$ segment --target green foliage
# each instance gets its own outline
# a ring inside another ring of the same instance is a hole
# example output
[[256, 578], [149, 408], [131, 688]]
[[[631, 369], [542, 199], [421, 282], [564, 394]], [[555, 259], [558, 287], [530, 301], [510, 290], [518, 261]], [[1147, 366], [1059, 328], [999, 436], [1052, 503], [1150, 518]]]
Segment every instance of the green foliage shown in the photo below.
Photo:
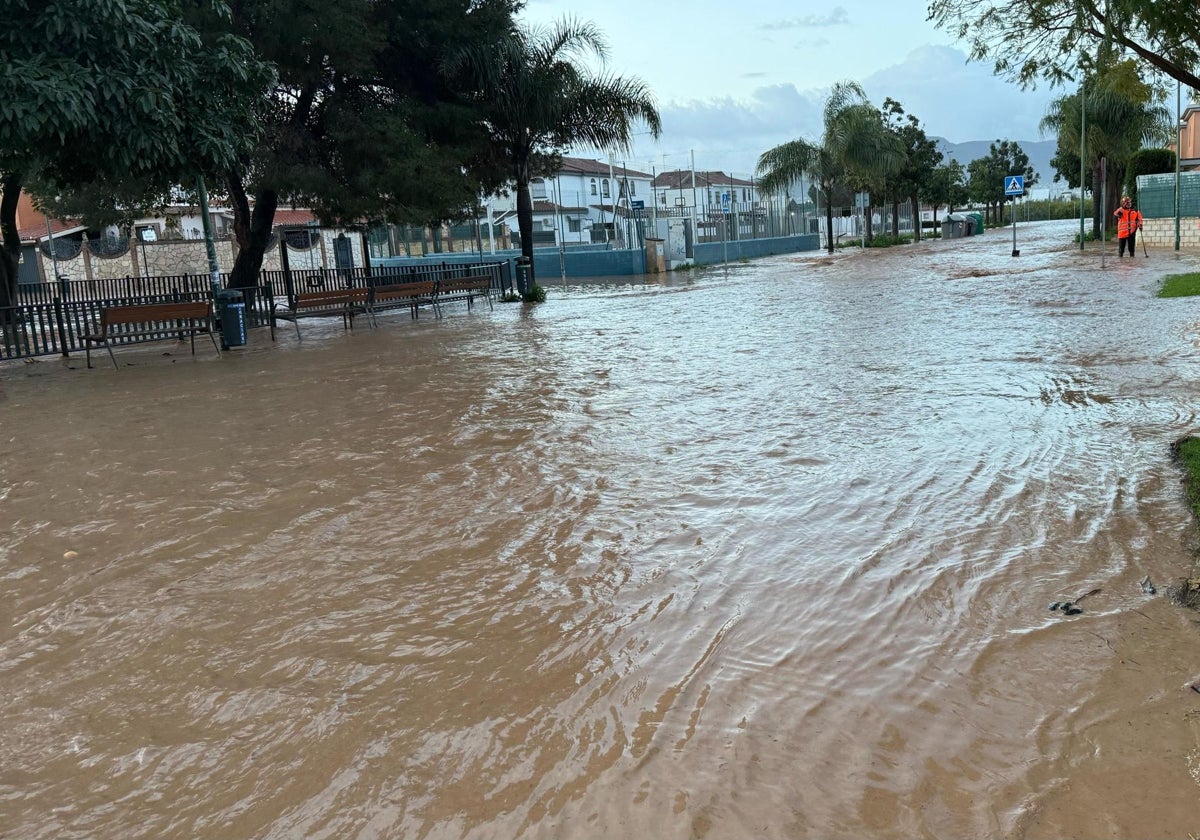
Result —
[[1151, 174], [1174, 173], [1176, 164], [1176, 155], [1172, 149], [1159, 148], [1157, 149], [1142, 149], [1134, 153], [1129, 159], [1126, 169], [1125, 193], [1131, 196], [1137, 207], [1137, 176]]
[[[897, 203], [908, 201], [914, 212], [919, 215], [919, 200], [930, 192], [938, 192], [945, 182], [939, 184], [934, 176], [944, 157], [937, 147], [936, 141], [929, 139], [915, 115], [906, 114], [901, 104], [889, 97], [885, 99], [881, 115], [889, 131], [893, 134], [904, 153], [902, 162], [899, 167], [884, 176], [884, 200]], [[898, 225], [899, 214], [893, 214], [893, 224]]]
[[913, 237], [910, 235], [877, 234], [867, 242], [867, 248], [885, 248], [900, 245], [907, 245], [913, 243]]
[[507, 167], [516, 189], [518, 222], [523, 255], [533, 259], [533, 208], [528, 184], [546, 160], [577, 144], [600, 149], [627, 150], [631, 145], [634, 124], [644, 123], [655, 138], [661, 134], [661, 120], [649, 88], [639, 79], [592, 72], [586, 67], [586, 59], [605, 60], [607, 49], [602, 33], [592, 24], [565, 20], [548, 29], [515, 27], [490, 41], [467, 42], [450, 60], [448, 66], [467, 90], [473, 91], [473, 103], [482, 110], [492, 162]]
[[[879, 114], [867, 99], [861, 86], [854, 82], [843, 81], [835, 84], [824, 108], [824, 134], [819, 143], [797, 138], [761, 153], [757, 166], [763, 192], [779, 192], [789, 190], [794, 182], [805, 176], [812, 180], [825, 206], [828, 223], [827, 230], [832, 231], [832, 197], [839, 188], [879, 184], [903, 165], [905, 157], [902, 143], [884, 124]], [[831, 233], [826, 244], [829, 253], [833, 253], [835, 244]]]
[[[1108, 62], [1087, 73], [1082, 90], [1053, 100], [1041, 125], [1044, 132], [1054, 132], [1057, 138], [1057, 151], [1052, 163], [1072, 188], [1079, 185], [1081, 157], [1085, 158], [1084, 184], [1094, 191], [1098, 185], [1107, 189], [1108, 205], [1094, 204], [1092, 218], [1093, 232], [1098, 235], [1103, 218], [1110, 218], [1122, 194], [1123, 185], [1135, 176], [1130, 174], [1131, 160], [1147, 142], [1161, 140], [1171, 116], [1157, 101], [1154, 89], [1141, 80], [1136, 63], [1130, 60]], [[1101, 159], [1106, 160], [1107, 183], [1101, 185]]]
[[[164, 194], [171, 184], [194, 179], [200, 173], [229, 166], [256, 144], [260, 96], [273, 77], [268, 66], [256, 58], [249, 43], [227, 32], [215, 32], [185, 21], [182, 0], [76, 0], [72, 3], [19, 0], [7, 3], [0, 33], [0, 170], [6, 196], [0, 211], [5, 254], [0, 260], [0, 308], [7, 304], [15, 287], [15, 258], [20, 246], [15, 226], [15, 203], [26, 181], [36, 181], [44, 195], [66, 193], [115, 180], [129, 194]], [[228, 15], [228, 8], [218, 0], [207, 3], [215, 15]]]
[[1144, 70], [1154, 69], [1199, 90], [1200, 80], [1192, 70], [1200, 65], [1200, 5], [1193, 3], [1169, 3], [1158, 0], [1109, 0], [1103, 4], [1073, 0], [932, 0], [927, 8], [930, 21], [971, 45], [971, 60], [991, 59], [995, 72], [1029, 87], [1041, 79], [1059, 85], [1076, 84], [1080, 67], [1087, 69], [1109, 62], [1117, 54], [1136, 56]]
[[523, 296], [515, 291], [507, 291], [500, 297], [500, 302], [505, 303], [514, 303], [523, 302]]
[[546, 290], [536, 283], [522, 296], [522, 300], [526, 303], [544, 303], [546, 300]]
[[1194, 272], [1190, 273], [1169, 275], [1165, 278], [1157, 296], [1161, 298], [1171, 298], [1200, 295], [1200, 273]]
[[1193, 437], [1186, 437], [1176, 442], [1172, 447], [1173, 453], [1184, 470], [1184, 487], [1189, 506], [1195, 516], [1200, 517], [1200, 439]]

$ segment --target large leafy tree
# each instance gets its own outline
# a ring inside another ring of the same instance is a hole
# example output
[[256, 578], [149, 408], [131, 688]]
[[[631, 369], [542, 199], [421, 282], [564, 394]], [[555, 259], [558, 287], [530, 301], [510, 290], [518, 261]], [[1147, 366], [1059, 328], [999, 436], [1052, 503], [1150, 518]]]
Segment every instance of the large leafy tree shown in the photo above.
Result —
[[1139, 62], [1191, 87], [1200, 89], [1200, 77], [1195, 74], [1200, 65], [1200, 4], [1192, 2], [1166, 2], [1156, 0], [931, 0], [928, 9], [930, 20], [971, 44], [970, 57], [974, 60], [991, 59], [997, 73], [1030, 85], [1040, 78], [1059, 84], [1075, 79], [1079, 65], [1091, 67], [1096, 57], [1113, 47], [1137, 57]]
[[[139, 192], [163, 190], [208, 168], [228, 165], [255, 139], [254, 114], [270, 75], [243, 40], [224, 33], [208, 33], [184, 23], [182, 0], [9, 0], [0, 34], [0, 173], [3, 195], [0, 218], [4, 246], [0, 264], [0, 310], [14, 303], [20, 244], [15, 221], [17, 201], [26, 181], [36, 180], [47, 192], [71, 190], [105, 180], [137, 182]], [[229, 12], [219, 0], [206, 0], [207, 12], [218, 19]]]
[[1037, 174], [1030, 165], [1028, 156], [1016, 141], [999, 140], [990, 144], [988, 156], [970, 162], [968, 166], [969, 180], [968, 191], [971, 201], [984, 204], [989, 219], [995, 222], [1001, 221], [1002, 206], [1009, 198], [1005, 193], [1005, 178], [1010, 175], [1023, 175], [1026, 193], [1037, 181]]
[[893, 203], [893, 235], [898, 236], [899, 215], [897, 211], [899, 202], [906, 199], [909, 203], [914, 221], [914, 236], [919, 242], [921, 233], [920, 218], [920, 200], [922, 192], [933, 180], [935, 171], [943, 159], [943, 154], [938, 150], [936, 141], [928, 138], [917, 117], [906, 113], [900, 103], [890, 98], [885, 99], [881, 114], [889, 130], [896, 138], [904, 153], [903, 164], [887, 178], [888, 189]]
[[530, 260], [529, 282], [533, 284], [533, 207], [529, 184], [543, 163], [575, 145], [628, 152], [636, 125], [644, 124], [655, 138], [661, 134], [661, 119], [647, 85], [636, 78], [590, 72], [580, 61], [589, 57], [605, 60], [608, 48], [600, 31], [592, 24], [567, 19], [550, 27], [517, 28], [497, 42], [464, 46], [452, 64], [478, 93], [495, 159], [505, 163], [516, 190], [518, 223], [523, 256]]
[[955, 207], [966, 205], [969, 199], [966, 181], [966, 170], [962, 163], [956, 160], [952, 160], [935, 168], [922, 189], [922, 197], [934, 205], [934, 222], [937, 223], [937, 210], [940, 205], [946, 205], [948, 212], [953, 212]]
[[280, 202], [310, 205], [325, 224], [353, 224], [377, 221], [420, 224], [455, 217], [476, 204], [480, 192], [500, 182], [488, 157], [478, 109], [445, 72], [446, 58], [462, 44], [491, 42], [511, 30], [516, 0], [344, 0], [335, 7], [306, 0], [232, 0], [236, 32], [252, 42], [258, 54], [277, 68], [278, 80], [266, 99], [263, 142], [224, 172], [239, 250], [230, 284], [241, 288], [256, 284]]
[[877, 110], [867, 99], [861, 86], [857, 82], [843, 81], [834, 85], [824, 107], [822, 139], [816, 142], [801, 138], [783, 143], [762, 153], [756, 166], [763, 191], [776, 193], [788, 190], [802, 176], [810, 177], [825, 203], [829, 254], [834, 252], [832, 196], [842, 186], [876, 182], [883, 176], [896, 170], [903, 162], [903, 151], [896, 139], [886, 128]]
[[1089, 183], [1093, 188], [1092, 236], [1100, 236], [1102, 220], [1110, 218], [1120, 198], [1129, 160], [1148, 140], [1160, 139], [1171, 118], [1169, 112], [1156, 102], [1154, 89], [1141, 80], [1135, 62], [1127, 60], [1112, 63], [1086, 76], [1081, 91], [1054, 99], [1041, 123], [1042, 130], [1057, 136], [1056, 166], [1073, 186], [1079, 179], [1080, 158], [1084, 158]]

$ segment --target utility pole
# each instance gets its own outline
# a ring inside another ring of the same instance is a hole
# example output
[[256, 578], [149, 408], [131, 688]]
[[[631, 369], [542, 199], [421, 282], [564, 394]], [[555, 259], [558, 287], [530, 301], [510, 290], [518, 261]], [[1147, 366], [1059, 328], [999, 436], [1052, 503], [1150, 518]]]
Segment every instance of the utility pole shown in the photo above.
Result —
[[1174, 196], [1174, 251], [1180, 251], [1180, 159], [1182, 151], [1182, 143], [1183, 137], [1181, 115], [1180, 83], [1177, 79], [1176, 138], [1176, 150]]
[[1084, 196], [1086, 172], [1086, 99], [1085, 95], [1086, 83], [1085, 77], [1081, 77], [1080, 94], [1081, 122], [1080, 151], [1081, 166], [1080, 179], [1080, 231], [1079, 244], [1080, 252], [1084, 250], [1085, 235], [1084, 208]]
[[208, 199], [204, 178], [200, 176], [198, 185], [202, 219], [202, 224], [210, 273], [210, 281], [215, 303], [218, 293], [221, 289], [220, 272], [212, 233]]

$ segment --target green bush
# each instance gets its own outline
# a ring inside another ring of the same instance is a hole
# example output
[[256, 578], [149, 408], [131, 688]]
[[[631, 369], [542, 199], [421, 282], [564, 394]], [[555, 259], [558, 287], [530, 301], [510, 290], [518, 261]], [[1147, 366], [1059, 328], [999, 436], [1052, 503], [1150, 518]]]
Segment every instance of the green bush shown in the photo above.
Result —
[[546, 292], [544, 288], [539, 285], [535, 284], [529, 291], [525, 293], [523, 299], [525, 303], [544, 303], [546, 300]]
[[512, 303], [521, 302], [523, 299], [521, 295], [514, 291], [508, 291], [503, 294], [500, 299], [500, 302], [505, 303]]

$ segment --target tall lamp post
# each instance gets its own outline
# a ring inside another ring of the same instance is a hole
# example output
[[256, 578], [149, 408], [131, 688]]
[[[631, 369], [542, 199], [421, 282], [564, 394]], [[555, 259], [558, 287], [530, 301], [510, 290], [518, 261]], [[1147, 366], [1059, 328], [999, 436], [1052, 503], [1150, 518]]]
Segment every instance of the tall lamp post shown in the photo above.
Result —
[[1181, 85], [1177, 79], [1177, 117], [1176, 128], [1177, 132], [1176, 145], [1175, 175], [1174, 188], [1174, 251], [1180, 251], [1180, 160], [1182, 151], [1183, 129], [1187, 124], [1182, 122], [1180, 92]]
[[1086, 165], [1086, 115], [1085, 80], [1081, 77], [1080, 94], [1081, 122], [1080, 149], [1081, 168], [1080, 175], [1080, 225], [1079, 248], [1083, 252], [1085, 239], [1084, 204], [1084, 196]]

